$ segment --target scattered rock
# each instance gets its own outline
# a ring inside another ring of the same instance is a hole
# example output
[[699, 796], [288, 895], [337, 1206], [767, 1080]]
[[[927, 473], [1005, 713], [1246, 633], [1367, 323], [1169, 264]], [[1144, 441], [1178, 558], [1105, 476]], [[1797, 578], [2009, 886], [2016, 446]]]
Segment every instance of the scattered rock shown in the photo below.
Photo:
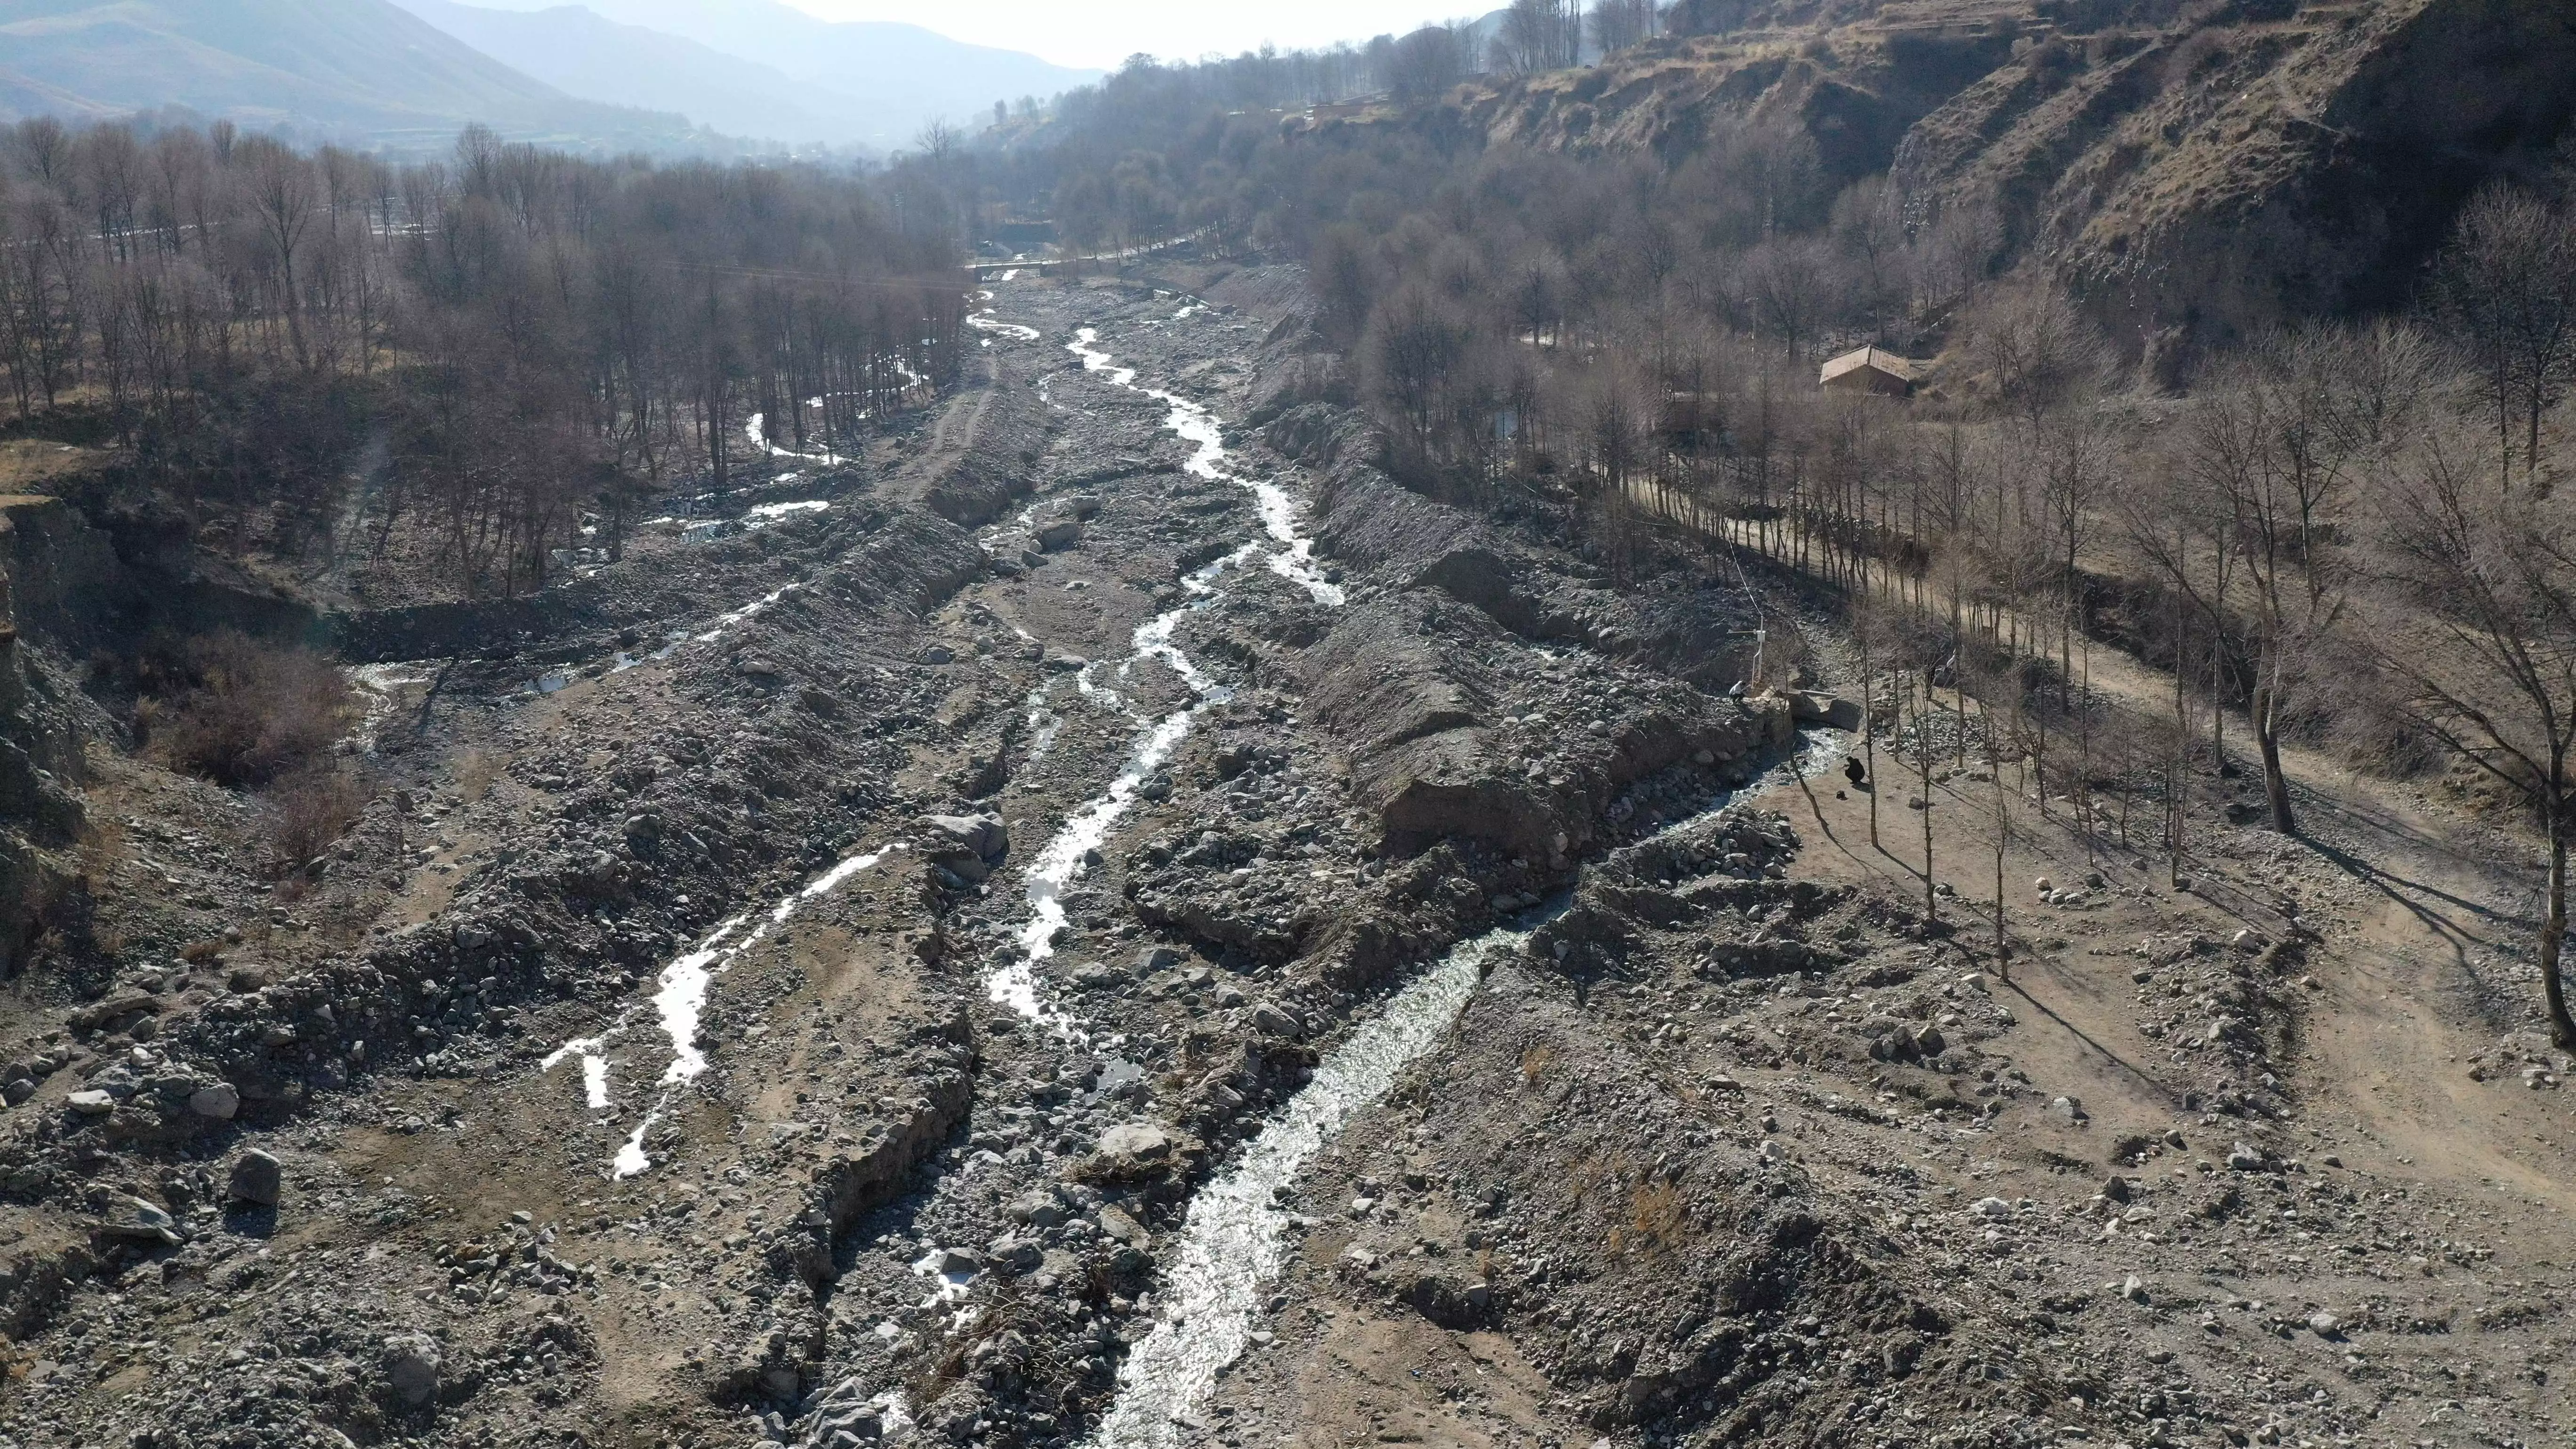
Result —
[[245, 1150], [235, 1163], [228, 1179], [227, 1196], [230, 1201], [266, 1207], [275, 1207], [281, 1200], [283, 1175], [280, 1161], [262, 1149]]
[[414, 1408], [428, 1403], [438, 1392], [442, 1358], [439, 1345], [424, 1333], [401, 1333], [387, 1336], [380, 1344], [386, 1381], [403, 1404]]

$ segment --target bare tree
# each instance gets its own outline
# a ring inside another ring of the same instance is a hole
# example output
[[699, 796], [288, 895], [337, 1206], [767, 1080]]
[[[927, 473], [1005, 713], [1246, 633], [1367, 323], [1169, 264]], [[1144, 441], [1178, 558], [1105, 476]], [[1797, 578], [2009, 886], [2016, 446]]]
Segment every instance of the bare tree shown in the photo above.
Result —
[[1571, 67], [1576, 63], [1581, 33], [1580, 17], [1573, 0], [1512, 0], [1503, 12], [1492, 47], [1494, 69], [1507, 74], [1523, 75]]
[[2576, 219], [2569, 212], [2500, 183], [2479, 191], [2462, 211], [2435, 272], [2435, 297], [2468, 349], [2486, 402], [2493, 410], [2500, 444], [2495, 461], [2501, 473], [2511, 468], [2518, 443], [2526, 478], [2537, 473], [2541, 419], [2576, 378]]
[[1594, 0], [1586, 19], [1591, 39], [1598, 52], [1605, 56], [1637, 44], [1653, 36], [1657, 31], [1658, 11], [1655, 0]]
[[1392, 42], [1380, 64], [1388, 90], [1400, 101], [1422, 101], [1440, 96], [1475, 72], [1473, 35], [1463, 26], [1436, 24], [1421, 27]]
[[2396, 685], [2401, 708], [2421, 728], [2526, 805], [2539, 820], [2548, 841], [2546, 905], [2537, 951], [2553, 1044], [2576, 1049], [2576, 1022], [2569, 1013], [2559, 968], [2567, 923], [2567, 865], [2570, 833], [2576, 830], [2576, 789], [2570, 789], [2569, 755], [2576, 746], [2576, 506], [2561, 493], [2509, 485], [2501, 492], [2483, 481], [2495, 461], [2476, 446], [2437, 430], [2387, 471], [2380, 493], [2386, 602], [2394, 604], [2361, 636], [2374, 643], [2380, 668]]
[[2330, 629], [2348, 597], [2349, 572], [2342, 540], [2353, 487], [2381, 425], [2377, 402], [2355, 393], [2336, 349], [2342, 333], [2311, 330], [2268, 335], [2224, 368], [2197, 405], [2192, 436], [2192, 468], [2213, 501], [2224, 509], [2255, 607], [2257, 661], [2251, 715], [2275, 828], [2291, 833], [2295, 819], [2280, 762], [2280, 737], [2307, 653]]

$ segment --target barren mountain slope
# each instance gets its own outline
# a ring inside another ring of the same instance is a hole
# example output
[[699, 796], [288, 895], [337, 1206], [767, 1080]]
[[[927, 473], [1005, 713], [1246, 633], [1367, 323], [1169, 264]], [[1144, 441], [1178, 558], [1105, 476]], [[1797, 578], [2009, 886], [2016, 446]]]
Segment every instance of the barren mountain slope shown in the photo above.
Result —
[[[2216, 338], [2282, 316], [2401, 301], [2456, 206], [2483, 180], [2545, 165], [2576, 107], [2576, 11], [2544, 0], [2373, 0], [2208, 4], [1902, 0], [1888, 4], [1767, 6], [1744, 31], [1645, 44], [1594, 68], [1462, 88], [1445, 117], [1488, 143], [1583, 151], [1649, 150], [1678, 160], [1734, 124], [1794, 125], [1812, 136], [1824, 167], [1844, 180], [1889, 169], [1909, 225], [1953, 214], [1991, 217], [1992, 261], [2036, 260], [2070, 283], [2134, 348]], [[1390, 112], [1327, 124], [1392, 124]]]

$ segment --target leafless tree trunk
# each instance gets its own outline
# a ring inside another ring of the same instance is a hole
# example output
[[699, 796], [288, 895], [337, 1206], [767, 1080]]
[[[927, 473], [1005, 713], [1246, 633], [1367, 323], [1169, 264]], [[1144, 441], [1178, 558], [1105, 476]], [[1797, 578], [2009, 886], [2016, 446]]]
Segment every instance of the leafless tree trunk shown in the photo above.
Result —
[[2555, 493], [2511, 485], [2501, 492], [2473, 481], [2489, 461], [2461, 439], [2434, 434], [2396, 463], [2381, 490], [2389, 608], [2365, 631], [2405, 713], [2433, 738], [2526, 803], [2546, 833], [2548, 856], [2545, 914], [2537, 945], [2552, 1041], [2563, 1050], [2576, 1046], [2576, 1019], [2571, 1021], [2560, 972], [2566, 929], [2566, 863], [2576, 804], [2570, 797], [2569, 754], [2576, 746], [2576, 504]]

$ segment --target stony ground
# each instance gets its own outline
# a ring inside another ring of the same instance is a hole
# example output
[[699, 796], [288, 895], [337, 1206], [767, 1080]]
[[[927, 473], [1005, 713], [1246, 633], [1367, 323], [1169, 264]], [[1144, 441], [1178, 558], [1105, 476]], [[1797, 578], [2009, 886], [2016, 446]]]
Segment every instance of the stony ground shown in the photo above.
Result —
[[[1367, 466], [1331, 360], [1303, 353], [1294, 274], [1258, 269], [1174, 289], [1022, 280], [996, 286], [978, 376], [940, 415], [856, 469], [797, 467], [730, 528], [674, 537], [584, 583], [596, 602], [518, 652], [379, 668], [364, 740], [392, 786], [324, 865], [263, 890], [251, 828], [224, 794], [102, 757], [91, 810], [122, 828], [95, 848], [124, 968], [20, 1003], [0, 1120], [4, 1441], [33, 1445], [1148, 1443], [2548, 1443], [2564, 1436], [2565, 1062], [2528, 1035], [2508, 846], [2467, 835], [2445, 805], [2302, 764], [2316, 844], [2205, 821], [2184, 892], [2136, 845], [1970, 760], [1877, 791], [1841, 787], [1843, 736], [1803, 701], [1730, 694], [1750, 605], [1733, 578], [1679, 568], [1626, 591], [1529, 522], [1481, 522], [1403, 492]], [[2016, 816], [2004, 872], [2014, 961], [1991, 951], [1996, 799]], [[1933, 908], [1913, 798], [1931, 801]]]

